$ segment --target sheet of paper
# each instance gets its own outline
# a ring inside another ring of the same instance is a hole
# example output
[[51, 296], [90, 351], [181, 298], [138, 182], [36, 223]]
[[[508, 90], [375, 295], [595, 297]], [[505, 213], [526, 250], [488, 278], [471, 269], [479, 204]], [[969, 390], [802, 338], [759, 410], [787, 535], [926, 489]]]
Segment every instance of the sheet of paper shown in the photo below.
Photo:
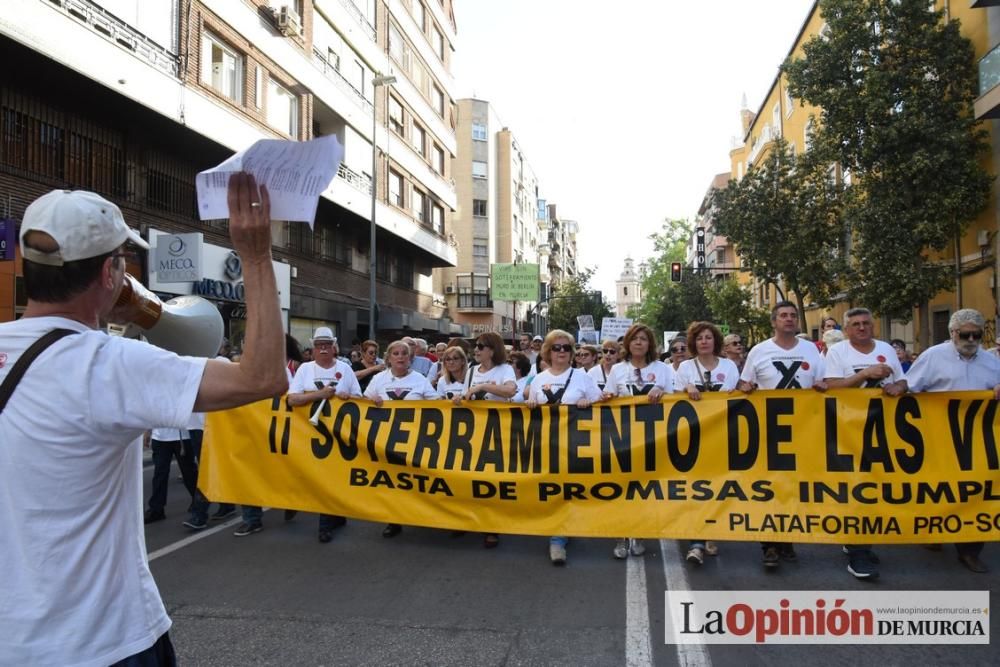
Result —
[[228, 219], [227, 188], [230, 176], [239, 171], [251, 172], [259, 184], [266, 184], [270, 195], [272, 220], [306, 221], [312, 229], [320, 194], [329, 186], [336, 174], [344, 155], [344, 150], [335, 136], [330, 135], [304, 142], [285, 140], [259, 140], [246, 150], [237, 153], [216, 167], [199, 173], [195, 179], [200, 220]]

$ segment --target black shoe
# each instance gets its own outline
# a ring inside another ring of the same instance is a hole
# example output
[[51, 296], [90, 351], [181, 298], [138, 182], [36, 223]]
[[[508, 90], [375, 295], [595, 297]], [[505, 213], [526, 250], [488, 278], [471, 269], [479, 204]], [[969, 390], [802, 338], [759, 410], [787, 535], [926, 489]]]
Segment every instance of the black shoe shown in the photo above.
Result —
[[871, 554], [870, 550], [864, 549], [854, 549], [849, 551], [849, 563], [847, 567], [848, 572], [856, 578], [873, 580], [879, 577], [879, 571], [877, 565], [871, 558]]
[[298, 512], [297, 510], [285, 509], [284, 512], [284, 521], [290, 521], [295, 518]]
[[333, 537], [333, 531], [326, 529], [320, 529], [318, 533], [318, 541], [321, 543], [327, 543], [331, 541]]
[[182, 523], [183, 526], [192, 530], [200, 531], [206, 528], [208, 524], [206, 518], [196, 517], [192, 517]]
[[341, 528], [345, 526], [347, 522], [346, 517], [334, 515], [329, 517], [329, 524], [332, 529], [337, 529]]
[[988, 572], [988, 567], [979, 559], [977, 555], [969, 554], [959, 554], [958, 559], [966, 568], [975, 573], [984, 573]]
[[261, 523], [250, 523], [244, 522], [233, 532], [234, 536], [247, 536], [260, 531], [264, 528]]
[[765, 548], [762, 557], [762, 561], [765, 568], [777, 568], [780, 564], [780, 555], [778, 549], [770, 545], [769, 547]]
[[398, 524], [387, 524], [381, 533], [384, 538], [391, 538], [396, 536], [402, 532], [402, 526]]
[[222, 521], [236, 515], [237, 511], [234, 505], [220, 505], [219, 509], [210, 517], [212, 521]]
[[144, 524], [148, 524], [163, 520], [167, 517], [163, 511], [159, 511], [147, 510], [144, 515]]

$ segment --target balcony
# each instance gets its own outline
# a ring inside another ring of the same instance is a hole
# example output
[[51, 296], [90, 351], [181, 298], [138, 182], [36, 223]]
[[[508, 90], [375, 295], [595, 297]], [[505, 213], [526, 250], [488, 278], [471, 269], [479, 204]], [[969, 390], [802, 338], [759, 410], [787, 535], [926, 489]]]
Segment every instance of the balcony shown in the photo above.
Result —
[[373, 112], [372, 104], [339, 70], [334, 64], [330, 63], [318, 49], [314, 48], [312, 64], [347, 95], [352, 96], [359, 105], [369, 114]]
[[980, 59], [978, 66], [979, 74], [979, 97], [975, 102], [974, 107], [976, 120], [1000, 118], [1000, 77], [1000, 45], [997, 45]]
[[748, 165], [753, 163], [761, 153], [766, 145], [780, 136], [780, 129], [771, 125], [767, 125], [762, 130], [760, 134], [754, 142], [747, 160]]

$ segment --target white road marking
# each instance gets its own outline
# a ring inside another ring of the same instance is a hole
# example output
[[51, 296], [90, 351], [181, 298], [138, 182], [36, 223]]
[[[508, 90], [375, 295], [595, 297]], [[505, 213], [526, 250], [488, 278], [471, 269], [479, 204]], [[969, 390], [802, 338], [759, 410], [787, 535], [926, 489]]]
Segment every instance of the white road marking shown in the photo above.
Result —
[[626, 561], [626, 667], [646, 667], [652, 665], [650, 626], [648, 609], [649, 601], [646, 580], [644, 557], [629, 556]]
[[[151, 562], [200, 540], [242, 523], [242, 517], [236, 517], [214, 527], [201, 530], [193, 533], [187, 537], [164, 547], [153, 552], [148, 555], [148, 562]], [[263, 508], [263, 512], [267, 512], [271, 508]]]
[[[666, 585], [666, 589], [672, 591], [690, 591], [686, 575], [684, 561], [680, 559], [673, 541], [660, 540], [660, 546]], [[712, 663], [709, 653], [704, 644], [686, 644], [674, 643], [680, 667], [711, 667]], [[668, 608], [666, 612], [669, 617], [670, 627], [676, 632], [680, 619], [676, 618], [672, 610]], [[665, 594], [661, 599], [665, 601]]]

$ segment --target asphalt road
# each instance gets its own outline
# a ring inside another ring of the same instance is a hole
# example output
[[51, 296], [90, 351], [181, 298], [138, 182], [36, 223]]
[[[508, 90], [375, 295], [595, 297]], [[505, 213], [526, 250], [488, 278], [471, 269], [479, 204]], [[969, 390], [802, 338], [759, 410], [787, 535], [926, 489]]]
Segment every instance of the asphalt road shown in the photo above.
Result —
[[[908, 665], [1000, 665], [1000, 624], [988, 615], [993, 645], [677, 646], [665, 643], [665, 590], [879, 590], [891, 595], [897, 590], [998, 590], [1000, 583], [1000, 546], [988, 544], [982, 559], [993, 567], [991, 573], [977, 576], [960, 567], [950, 546], [938, 553], [914, 546], [879, 547], [883, 574], [877, 582], [860, 582], [846, 572], [846, 557], [835, 546], [799, 546], [799, 561], [765, 573], [756, 543], [720, 543], [720, 554], [696, 570], [684, 563], [682, 545], [675, 541], [647, 541], [647, 554], [624, 562], [612, 559], [613, 540], [583, 539], [570, 541], [568, 566], [557, 569], [548, 560], [546, 538], [502, 535], [499, 549], [485, 550], [477, 533], [454, 538], [449, 531], [409, 527], [394, 539], [381, 538], [381, 525], [351, 519], [328, 545], [317, 542], [317, 516], [305, 513], [286, 523], [280, 510], [264, 512], [264, 531], [247, 537], [232, 536], [239, 517], [194, 534], [181, 526], [189, 498], [172, 473], [166, 520], [147, 526], [147, 544], [153, 572], [174, 623], [171, 635], [182, 665], [688, 665]], [[152, 468], [145, 469], [146, 492]]]

